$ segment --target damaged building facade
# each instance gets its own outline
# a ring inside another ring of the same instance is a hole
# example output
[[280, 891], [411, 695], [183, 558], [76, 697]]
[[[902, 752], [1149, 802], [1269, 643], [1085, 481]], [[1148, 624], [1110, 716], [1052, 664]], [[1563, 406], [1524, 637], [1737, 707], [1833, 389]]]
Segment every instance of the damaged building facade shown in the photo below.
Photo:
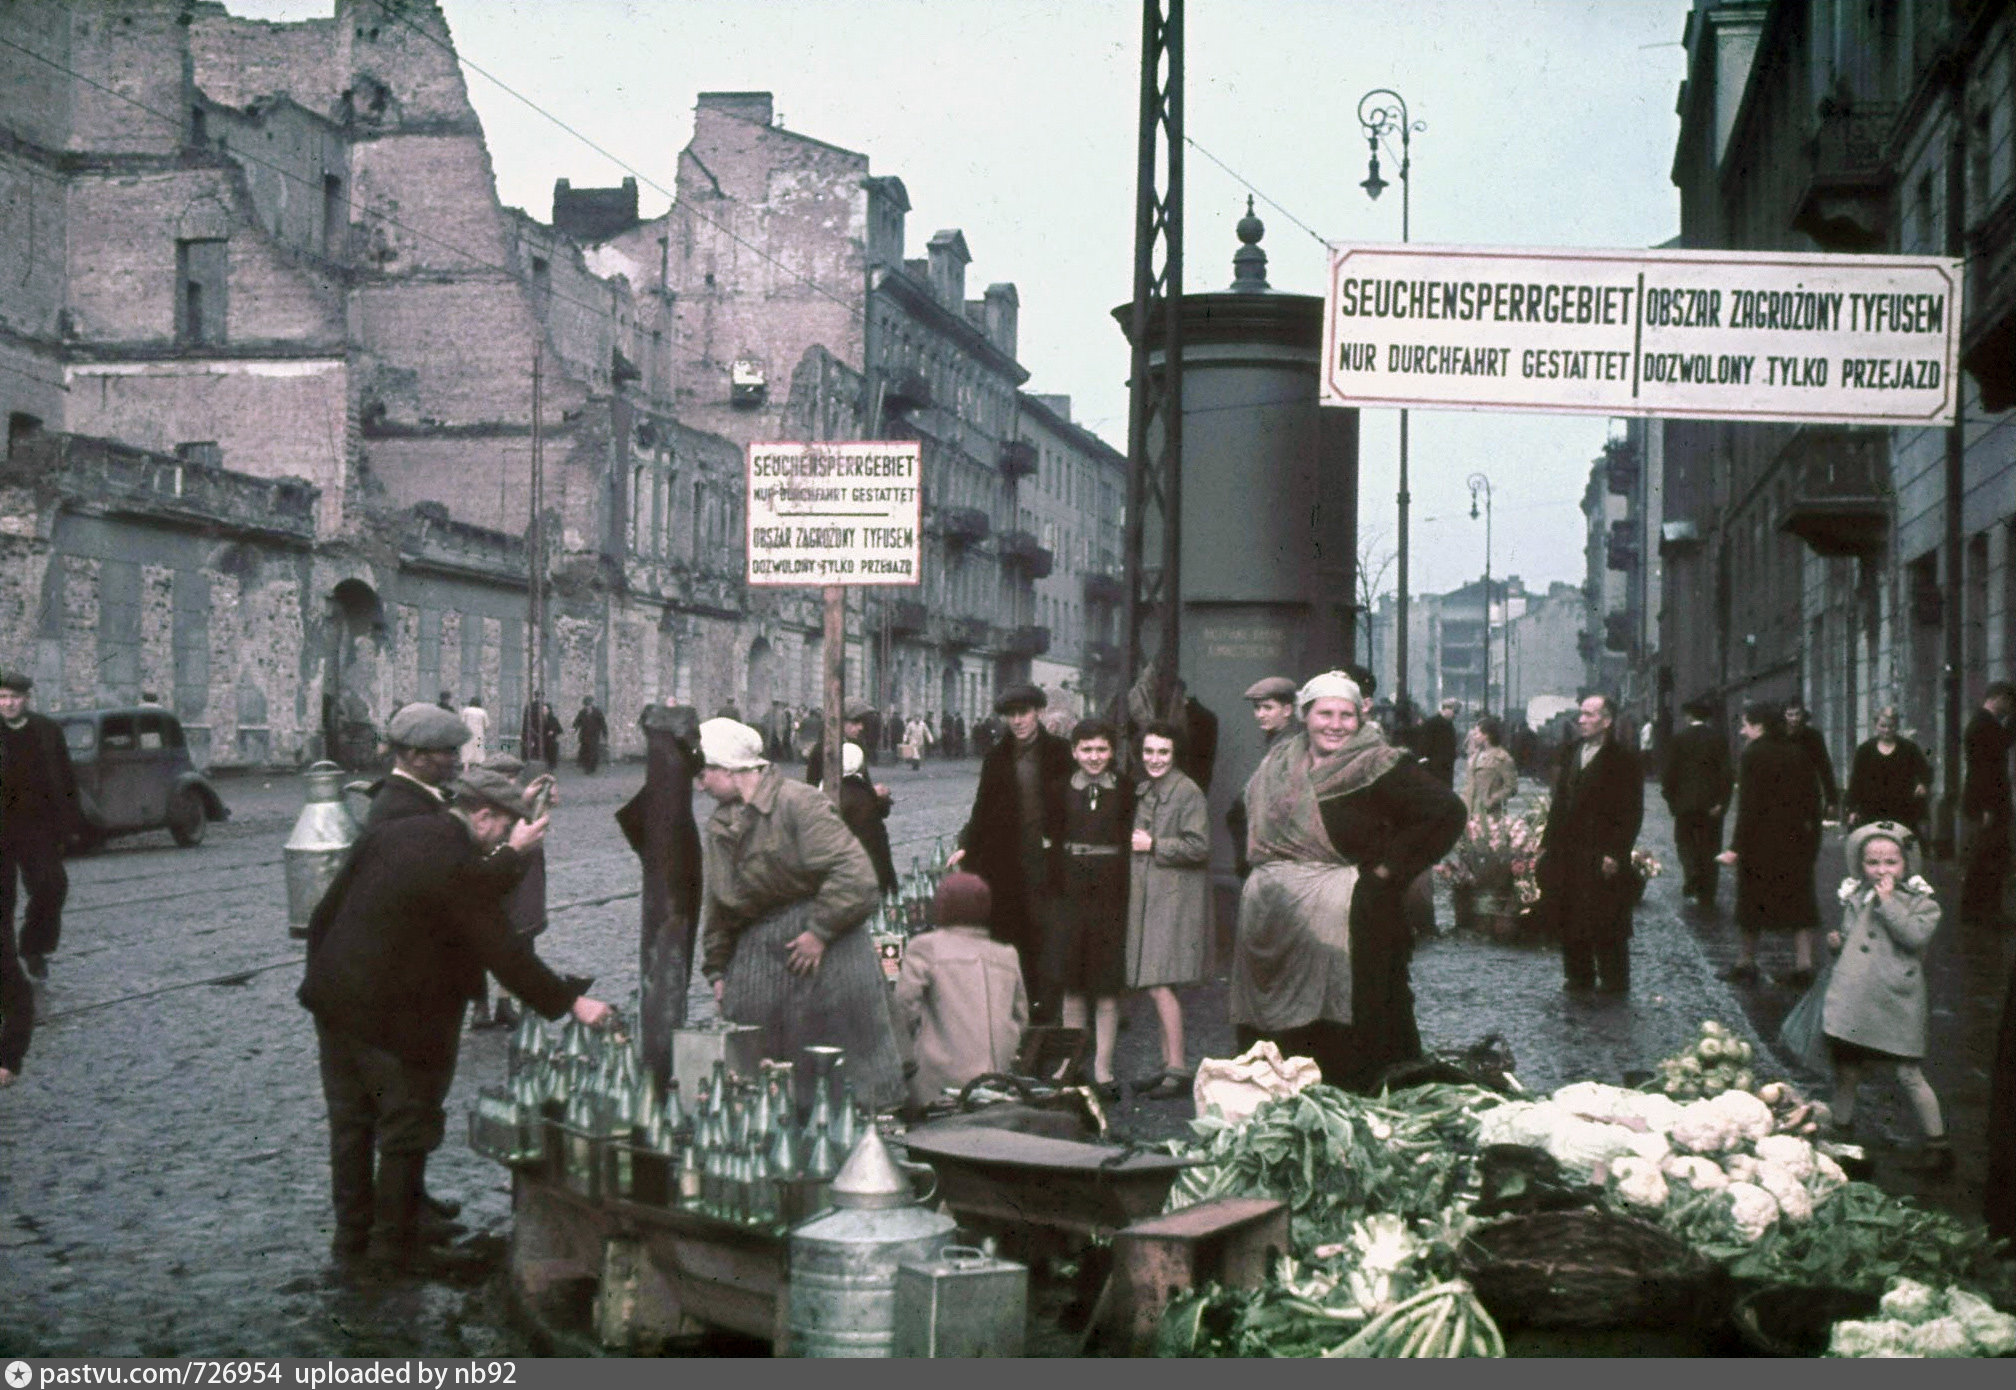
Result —
[[[585, 696], [610, 709], [615, 753], [636, 752], [635, 709], [660, 698], [748, 712], [817, 701], [818, 594], [743, 586], [742, 445], [754, 438], [856, 437], [870, 408], [886, 435], [926, 439], [932, 588], [853, 599], [848, 683], [858, 694], [973, 710], [1038, 642], [1028, 575], [1040, 558], [1001, 548], [1014, 493], [1001, 464], [1017, 430], [1014, 288], [963, 301], [964, 238], [934, 239], [927, 262], [902, 261], [902, 184], [868, 177], [866, 157], [774, 131], [834, 167], [781, 210], [764, 205], [773, 181], [714, 146], [768, 141], [749, 98], [703, 100], [673, 213], [646, 223], [629, 188], [556, 191], [553, 225], [499, 204], [488, 152], [438, 6], [339, 0], [330, 19], [282, 24], [241, 19], [204, 0], [10, 0], [0, 55], [0, 396], [9, 426], [0, 486], [0, 660], [32, 671], [44, 709], [131, 701], [151, 690], [179, 713], [202, 763], [258, 766], [323, 756], [409, 699], [479, 697], [509, 733], [535, 686], [566, 720]], [[828, 251], [814, 264], [778, 240], [792, 215], [820, 224]], [[863, 334], [867, 263], [882, 266], [873, 331]], [[545, 576], [541, 640], [528, 625], [528, 582]], [[534, 449], [541, 455], [539, 526], [531, 527]]]

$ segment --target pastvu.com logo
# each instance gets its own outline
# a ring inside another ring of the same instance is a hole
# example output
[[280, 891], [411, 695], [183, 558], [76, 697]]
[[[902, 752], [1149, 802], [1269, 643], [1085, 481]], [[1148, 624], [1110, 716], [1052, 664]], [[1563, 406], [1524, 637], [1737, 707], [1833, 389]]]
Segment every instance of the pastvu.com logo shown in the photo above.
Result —
[[6, 1384], [13, 1390], [22, 1390], [30, 1384], [34, 1376], [33, 1370], [25, 1361], [15, 1360], [7, 1365], [5, 1373]]

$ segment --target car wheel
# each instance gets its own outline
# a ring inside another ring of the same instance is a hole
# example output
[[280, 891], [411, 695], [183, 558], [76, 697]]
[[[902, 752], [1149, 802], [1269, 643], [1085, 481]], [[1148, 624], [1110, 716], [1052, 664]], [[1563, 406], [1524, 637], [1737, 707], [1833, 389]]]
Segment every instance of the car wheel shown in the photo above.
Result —
[[192, 790], [184, 790], [175, 794], [170, 803], [167, 817], [168, 827], [176, 843], [184, 847], [194, 847], [202, 842], [208, 824], [204, 803], [200, 795]]

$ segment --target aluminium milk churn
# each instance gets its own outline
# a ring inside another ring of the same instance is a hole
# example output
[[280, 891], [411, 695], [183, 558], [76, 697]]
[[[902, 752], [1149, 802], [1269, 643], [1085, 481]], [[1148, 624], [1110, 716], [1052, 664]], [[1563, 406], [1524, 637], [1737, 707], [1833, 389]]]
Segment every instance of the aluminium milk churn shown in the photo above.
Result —
[[307, 797], [283, 850], [288, 904], [289, 935], [298, 939], [307, 936], [309, 918], [329, 887], [359, 830], [343, 801], [344, 770], [336, 763], [325, 761], [314, 763], [306, 772]]
[[950, 1216], [921, 1206], [905, 1168], [896, 1164], [872, 1124], [830, 1185], [831, 1210], [795, 1228], [789, 1236], [789, 1354], [801, 1357], [891, 1357], [895, 1334], [897, 1269], [904, 1263], [932, 1260], [951, 1240], [956, 1224]]

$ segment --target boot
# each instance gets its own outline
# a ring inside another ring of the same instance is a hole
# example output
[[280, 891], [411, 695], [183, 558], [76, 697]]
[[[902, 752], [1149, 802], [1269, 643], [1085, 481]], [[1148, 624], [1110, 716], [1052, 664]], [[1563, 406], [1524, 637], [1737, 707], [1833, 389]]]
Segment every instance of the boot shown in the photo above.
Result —
[[373, 1137], [369, 1129], [358, 1132], [344, 1131], [331, 1134], [331, 1179], [336, 1228], [331, 1244], [331, 1253], [340, 1259], [364, 1254], [373, 1225], [375, 1204]]
[[432, 1248], [424, 1242], [421, 1218], [424, 1188], [425, 1153], [381, 1154], [378, 1173], [376, 1225], [371, 1236], [368, 1255], [373, 1263], [393, 1273], [458, 1282], [477, 1282], [489, 1272], [489, 1262], [460, 1251]]

